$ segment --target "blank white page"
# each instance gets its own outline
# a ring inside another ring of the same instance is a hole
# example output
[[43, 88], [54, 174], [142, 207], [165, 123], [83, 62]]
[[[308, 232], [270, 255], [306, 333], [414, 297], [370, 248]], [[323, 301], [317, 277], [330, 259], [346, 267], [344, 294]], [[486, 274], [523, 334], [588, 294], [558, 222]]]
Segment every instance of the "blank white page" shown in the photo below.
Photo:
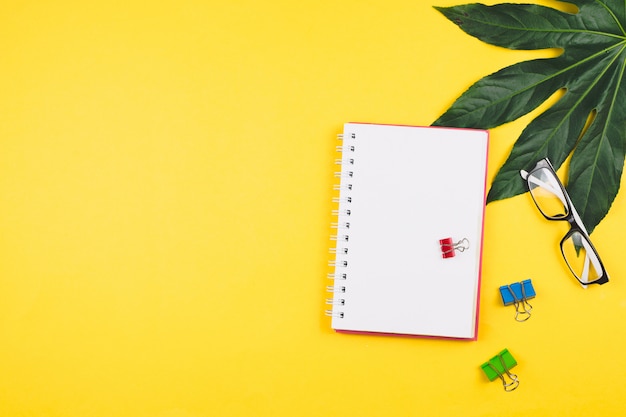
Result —
[[[475, 339], [476, 333], [481, 265], [488, 141], [488, 132], [483, 130], [398, 126], [348, 123], [344, 126], [336, 262], [331, 326], [336, 330]], [[464, 238], [469, 241], [469, 248], [450, 258], [443, 258], [439, 240], [450, 236], [455, 242]]]

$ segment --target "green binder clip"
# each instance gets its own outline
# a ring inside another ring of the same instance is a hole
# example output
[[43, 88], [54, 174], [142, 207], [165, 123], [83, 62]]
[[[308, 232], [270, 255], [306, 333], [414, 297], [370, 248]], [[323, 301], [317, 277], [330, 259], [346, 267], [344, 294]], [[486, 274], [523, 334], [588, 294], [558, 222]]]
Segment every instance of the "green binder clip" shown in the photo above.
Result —
[[[510, 372], [510, 369], [517, 365], [517, 361], [506, 348], [498, 354], [481, 365], [481, 368], [491, 382], [492, 381], [499, 377], [502, 382], [505, 391], [508, 392], [515, 390], [519, 385], [519, 381], [517, 375]], [[507, 382], [505, 375], [506, 375], [511, 382]]]

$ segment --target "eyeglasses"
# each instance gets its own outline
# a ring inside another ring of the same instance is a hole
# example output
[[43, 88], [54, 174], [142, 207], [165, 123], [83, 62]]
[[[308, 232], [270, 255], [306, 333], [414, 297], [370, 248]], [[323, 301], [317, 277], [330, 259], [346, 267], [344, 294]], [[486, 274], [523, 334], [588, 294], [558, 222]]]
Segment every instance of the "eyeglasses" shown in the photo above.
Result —
[[567, 265], [575, 277], [584, 287], [589, 284], [603, 284], [609, 281], [608, 275], [598, 254], [590, 239], [588, 234], [565, 189], [548, 159], [546, 158], [539, 161], [530, 172], [520, 171], [521, 176], [526, 180], [529, 190], [535, 204], [544, 217], [549, 220], [566, 221], [570, 224], [570, 229], [560, 242], [561, 251]]

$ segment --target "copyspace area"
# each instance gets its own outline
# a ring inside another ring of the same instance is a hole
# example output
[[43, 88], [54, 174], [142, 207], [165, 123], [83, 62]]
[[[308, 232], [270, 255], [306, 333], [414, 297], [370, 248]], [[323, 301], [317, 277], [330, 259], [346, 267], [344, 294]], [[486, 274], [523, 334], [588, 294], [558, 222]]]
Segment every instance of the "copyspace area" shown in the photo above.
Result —
[[[625, 234], [626, 194], [619, 194], [609, 214], [591, 236], [612, 278], [609, 284], [582, 289], [566, 269], [557, 246], [567, 227], [543, 219], [527, 194], [486, 206], [478, 341], [457, 341], [336, 334], [324, 314], [331, 229], [336, 137], [347, 121], [429, 126], [472, 82], [507, 65], [537, 57], [553, 56], [556, 51], [516, 52], [488, 46], [466, 35], [431, 7], [461, 4], [452, 0], [424, 1], [136, 1], [93, 2], [61, 0], [8, 2], [0, 11], [0, 248], [0, 415], [37, 417], [388, 416], [527, 416], [622, 415], [624, 411], [626, 273], [621, 242]], [[512, 307], [503, 307], [497, 287], [531, 278], [537, 291], [531, 320], [517, 324]], [[478, 366], [505, 347], [516, 357], [520, 387], [506, 394], [497, 381], [489, 382]], [[537, 112], [490, 132], [488, 183], [493, 178], [523, 128]], [[559, 7], [559, 2], [544, 0], [541, 4]]]

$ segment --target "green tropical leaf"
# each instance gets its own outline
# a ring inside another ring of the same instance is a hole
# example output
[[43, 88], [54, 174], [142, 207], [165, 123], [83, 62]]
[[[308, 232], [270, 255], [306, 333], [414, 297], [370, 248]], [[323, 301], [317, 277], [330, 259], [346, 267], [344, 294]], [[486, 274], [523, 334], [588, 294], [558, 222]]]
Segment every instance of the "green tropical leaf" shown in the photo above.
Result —
[[571, 198], [590, 233], [606, 215], [619, 189], [626, 149], [626, 81], [624, 77], [626, 65], [626, 0], [568, 0], [578, 10], [574, 14], [534, 4], [500, 4], [492, 6], [472, 4], [436, 9], [470, 35], [490, 44], [511, 49], [533, 50], [559, 48], [563, 52], [556, 57], [522, 62], [505, 68], [478, 81], [459, 97], [448, 110], [435, 121], [433, 125], [455, 127], [492, 128], [517, 119], [535, 109], [556, 93], [561, 92], [557, 101], [527, 125], [513, 146], [510, 154], [493, 181], [486, 202], [508, 198], [527, 191], [519, 173], [521, 169], [530, 170], [539, 159], [548, 157], [557, 170], [571, 154], [566, 185]]

